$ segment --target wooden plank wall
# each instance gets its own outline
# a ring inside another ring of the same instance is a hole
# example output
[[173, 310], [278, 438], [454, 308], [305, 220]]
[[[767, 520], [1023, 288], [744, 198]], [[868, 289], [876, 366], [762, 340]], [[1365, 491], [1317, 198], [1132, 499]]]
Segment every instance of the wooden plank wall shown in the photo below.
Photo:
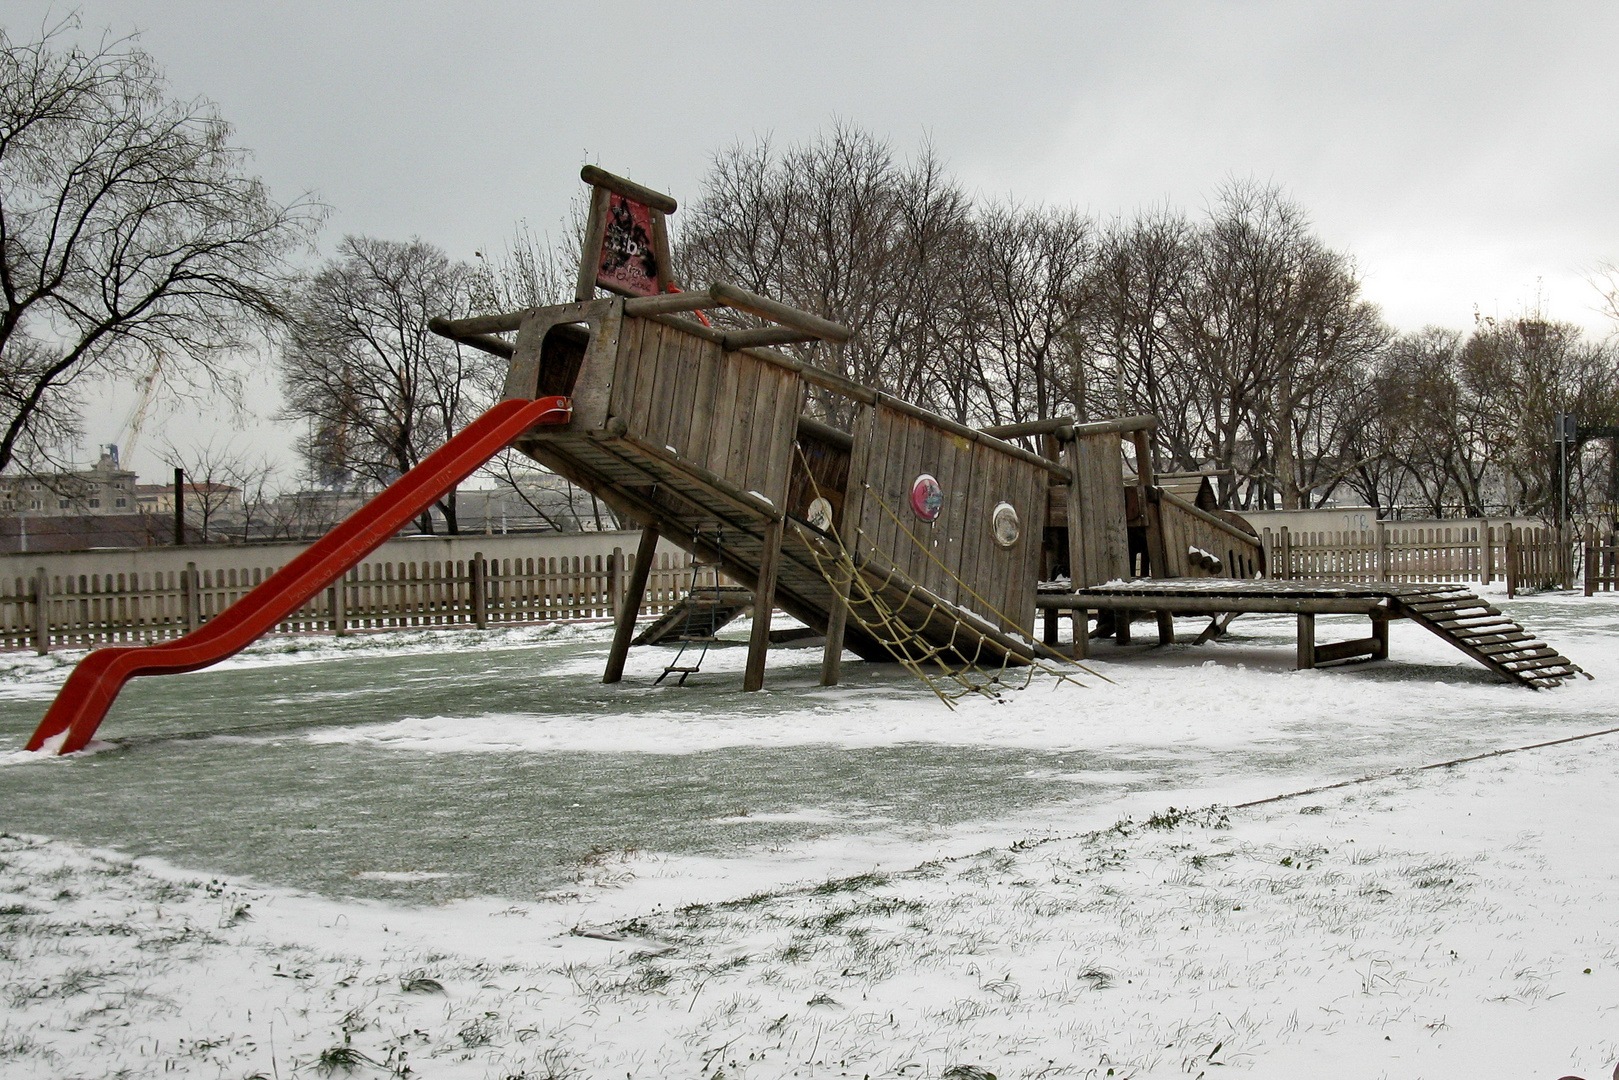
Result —
[[[1247, 579], [1255, 577], [1260, 568], [1262, 548], [1258, 541], [1247, 543], [1172, 504], [1166, 499], [1159, 504], [1165, 535], [1165, 548], [1170, 564], [1167, 577], [1213, 577]], [[1194, 547], [1219, 559], [1223, 565], [1219, 574], [1206, 570], [1192, 561], [1189, 553]]]
[[[1033, 626], [1033, 605], [1041, 564], [1049, 473], [1040, 467], [936, 427], [920, 419], [880, 406], [861, 406], [872, 411], [864, 481], [870, 486], [860, 503], [859, 552], [874, 550], [908, 577], [946, 599], [974, 611], [1001, 628], [1029, 633]], [[944, 498], [939, 518], [930, 524], [912, 514], [909, 495], [916, 477], [930, 473], [939, 481]], [[1020, 524], [1020, 538], [1011, 548], [1002, 548], [994, 539], [990, 520], [996, 505], [1004, 501], [1016, 508]], [[856, 432], [868, 430], [867, 425], [856, 423]], [[851, 485], [863, 479], [851, 474]]]
[[609, 415], [625, 420], [628, 435], [703, 467], [740, 490], [761, 494], [777, 506], [785, 506], [792, 446], [803, 395], [803, 382], [797, 374], [741, 352], [727, 352], [718, 345], [666, 324], [626, 316], [620, 336], [617, 364], [612, 383]]
[[1070, 575], [1075, 588], [1092, 586], [1128, 576], [1129, 566], [1121, 438], [1116, 434], [1102, 434], [1076, 438], [1065, 453], [1066, 461], [1075, 478], [1068, 505]]

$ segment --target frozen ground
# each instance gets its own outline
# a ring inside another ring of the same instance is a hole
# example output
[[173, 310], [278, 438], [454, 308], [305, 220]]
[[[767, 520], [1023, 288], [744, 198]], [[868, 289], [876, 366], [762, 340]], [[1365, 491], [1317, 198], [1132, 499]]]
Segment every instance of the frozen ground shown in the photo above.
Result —
[[[1394, 664], [1291, 672], [1290, 620], [1243, 618], [1220, 646], [1108, 653], [1088, 688], [1038, 685], [1002, 705], [973, 701], [951, 714], [898, 672], [851, 664], [852, 686], [819, 691], [811, 649], [776, 653], [766, 695], [736, 693], [740, 650], [712, 653], [696, 688], [650, 688], [666, 653], [638, 650], [625, 687], [599, 686], [600, 629], [269, 643], [215, 671], [135, 685], [105, 728], [110, 749], [66, 762], [15, 753], [62, 675], [59, 665], [15, 656], [0, 704], [0, 824], [14, 834], [0, 860], [0, 1075], [293, 1075], [335, 1071], [426, 1076], [932, 1076], [971, 1063], [1000, 1075], [1458, 1076], [1603, 1074], [1619, 1053], [1619, 933], [1612, 929], [1616, 737], [1588, 740], [1243, 810], [1183, 819], [1166, 808], [1238, 802], [1327, 781], [1611, 726], [1619, 603], [1544, 596], [1508, 608], [1599, 677], [1543, 694], [1499, 684], [1414, 626], [1394, 624]], [[1360, 635], [1352, 620], [1322, 620], [1322, 637]]]

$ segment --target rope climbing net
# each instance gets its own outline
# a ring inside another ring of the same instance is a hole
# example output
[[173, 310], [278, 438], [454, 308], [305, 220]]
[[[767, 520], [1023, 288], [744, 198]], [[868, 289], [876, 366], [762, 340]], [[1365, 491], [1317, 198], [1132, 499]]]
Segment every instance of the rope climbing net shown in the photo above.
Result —
[[[1021, 639], [995, 632], [982, 617], [937, 595], [885, 557], [858, 526], [852, 530], [857, 549], [864, 540], [865, 554], [857, 555], [830, 524], [823, 530], [801, 524], [798, 528], [821, 576], [844, 602], [848, 616], [951, 709], [964, 696], [975, 694], [1000, 702], [1007, 692], [1026, 689], [1038, 673], [1079, 686], [1087, 685], [1071, 673], [1076, 668], [1107, 682], [1106, 677], [1037, 643], [1032, 632], [994, 607], [941, 560], [869, 485], [863, 485], [865, 497], [872, 499], [958, 590], [1011, 627]], [[803, 465], [818, 498], [821, 493], [806, 460]], [[1042, 650], [1065, 667], [1040, 659]]]

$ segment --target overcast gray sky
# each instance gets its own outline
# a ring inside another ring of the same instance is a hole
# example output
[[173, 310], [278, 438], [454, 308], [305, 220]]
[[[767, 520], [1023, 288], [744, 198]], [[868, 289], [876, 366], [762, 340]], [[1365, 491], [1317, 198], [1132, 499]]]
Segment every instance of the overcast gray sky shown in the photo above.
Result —
[[[1102, 217], [1165, 201], [1197, 212], [1223, 178], [1251, 176], [1281, 184], [1308, 208], [1326, 240], [1356, 257], [1368, 292], [1396, 326], [1469, 325], [1474, 310], [1512, 315], [1530, 304], [1605, 334], [1588, 279], [1597, 261], [1619, 259], [1618, 5], [1611, 3], [1402, 3], [1136, 2], [998, 5], [935, 3], [676, 4], [212, 2], [88, 0], [78, 5], [86, 32], [138, 30], [181, 94], [213, 98], [280, 198], [310, 191], [333, 208], [323, 249], [350, 232], [434, 241], [459, 257], [503, 244], [520, 218], [545, 231], [562, 221], [586, 160], [681, 197], [691, 197], [715, 148], [768, 134], [785, 143], [807, 138], [836, 117], [865, 126], [907, 151], [929, 137], [960, 179], [987, 194], [1073, 204]], [[10, 0], [1, 9], [8, 32], [23, 37], [69, 5]], [[86, 444], [108, 439], [124, 415], [117, 399], [98, 404]]]

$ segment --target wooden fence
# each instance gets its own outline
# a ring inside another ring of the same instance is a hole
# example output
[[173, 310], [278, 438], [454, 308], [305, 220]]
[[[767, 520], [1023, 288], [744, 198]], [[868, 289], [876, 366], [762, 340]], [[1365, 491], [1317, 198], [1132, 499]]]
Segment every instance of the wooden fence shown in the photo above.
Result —
[[1374, 530], [1292, 533], [1285, 527], [1274, 533], [1266, 528], [1263, 539], [1271, 575], [1280, 578], [1353, 581], [1434, 582], [1505, 580], [1510, 595], [1523, 588], [1538, 589], [1572, 587], [1573, 542], [1560, 542], [1555, 528], [1526, 528], [1511, 524], [1461, 523], [1452, 527], [1399, 527], [1379, 522]]
[[1619, 592], [1619, 533], [1600, 539], [1594, 535], [1587, 538], [1584, 548], [1583, 583], [1585, 596], [1591, 596], [1598, 592]]
[[[486, 627], [611, 618], [622, 598], [631, 559], [617, 548], [611, 555], [489, 559], [479, 553], [465, 560], [364, 563], [352, 570], [341, 584], [326, 589], [274, 627], [277, 633], [343, 633], [419, 627]], [[146, 644], [181, 636], [223, 611], [274, 572], [276, 567], [255, 566], [200, 571], [191, 563], [185, 570], [147, 573], [53, 575], [41, 570], [30, 576], [0, 580], [0, 648], [81, 648], [112, 644]], [[642, 615], [663, 613], [689, 591], [694, 572], [689, 555], [661, 553], [653, 569], [641, 609]]]

